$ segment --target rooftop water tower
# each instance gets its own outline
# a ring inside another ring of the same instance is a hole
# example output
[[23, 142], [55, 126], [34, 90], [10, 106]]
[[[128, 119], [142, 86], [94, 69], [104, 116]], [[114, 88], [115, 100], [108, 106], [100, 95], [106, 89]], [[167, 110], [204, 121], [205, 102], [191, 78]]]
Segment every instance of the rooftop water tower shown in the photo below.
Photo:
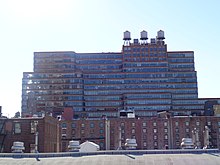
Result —
[[162, 41], [163, 40], [165, 39], [164, 32], [165, 31], [159, 30], [157, 33], [157, 39]]
[[159, 30], [157, 33], [157, 38], [156, 36], [157, 42], [157, 44], [164, 45], [165, 42], [163, 40], [165, 39], [164, 32], [165, 31]]
[[147, 43], [148, 38], [148, 34], [147, 31], [143, 30], [140, 34], [141, 36], [140, 41], [141, 39], [142, 43]]
[[131, 36], [129, 31], [125, 31], [124, 34], [123, 39], [124, 41], [124, 45], [129, 45], [130, 44]]

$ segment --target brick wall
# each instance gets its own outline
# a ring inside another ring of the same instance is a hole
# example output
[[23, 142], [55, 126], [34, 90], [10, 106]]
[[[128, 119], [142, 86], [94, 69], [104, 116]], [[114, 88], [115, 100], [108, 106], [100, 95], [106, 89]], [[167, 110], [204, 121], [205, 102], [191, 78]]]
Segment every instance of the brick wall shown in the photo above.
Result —
[[4, 147], [3, 152], [11, 152], [11, 148], [13, 144], [14, 141], [19, 141], [24, 142], [25, 149], [24, 152], [31, 152], [31, 146], [34, 146], [35, 142], [35, 133], [33, 129], [32, 123], [36, 122], [37, 121], [38, 122], [37, 129], [39, 133], [38, 140], [38, 151], [41, 152], [55, 152], [59, 151], [60, 144], [60, 140], [59, 129], [60, 129], [58, 120], [54, 118], [47, 116], [43, 118], [17, 118], [7, 119], [7, 121], [5, 125], [5, 130], [6, 136], [3, 145]]
[[[141, 118], [137, 119], [121, 118], [110, 119], [110, 149], [114, 150], [119, 147], [119, 127], [121, 130], [121, 138], [122, 148], [124, 148], [124, 145], [127, 138], [135, 138], [137, 142], [137, 149], [164, 149], [166, 145], [170, 148], [176, 149], [181, 148], [182, 137], [183, 138], [189, 137], [192, 138], [192, 131], [195, 127], [199, 132], [200, 147], [204, 147], [203, 132], [206, 125], [210, 128], [210, 147], [215, 148], [220, 148], [220, 138], [219, 140], [220, 132], [220, 117], [198, 116], [196, 117], [182, 117], [160, 118], [157, 117], [153, 118]], [[66, 128], [62, 128], [66, 134], [62, 138], [62, 151], [67, 151], [67, 145], [70, 140], [78, 140], [82, 143], [87, 140], [94, 142], [97, 144], [99, 144], [101, 149], [105, 149], [105, 120], [101, 119], [97, 120], [91, 119], [78, 119], [80, 120], [66, 121], [61, 121], [61, 125], [65, 122]]]

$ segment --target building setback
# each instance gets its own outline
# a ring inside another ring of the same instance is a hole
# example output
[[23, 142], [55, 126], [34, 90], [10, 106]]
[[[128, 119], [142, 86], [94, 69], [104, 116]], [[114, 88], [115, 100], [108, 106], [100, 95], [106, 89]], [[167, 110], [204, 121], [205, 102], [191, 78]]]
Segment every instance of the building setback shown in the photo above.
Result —
[[148, 42], [147, 31], [141, 31], [141, 40], [135, 39], [130, 43], [130, 32], [126, 31], [124, 34], [124, 42], [121, 52], [97, 53], [76, 53], [72, 51], [56, 52], [34, 52], [34, 72], [23, 72], [22, 89], [22, 115], [27, 116], [36, 113], [44, 112], [53, 113], [54, 116], [61, 115], [64, 108], [68, 107], [72, 108], [74, 117], [100, 117], [104, 116], [113, 117], [118, 117], [118, 110], [133, 110], [137, 116], [156, 116], [158, 111], [169, 111], [176, 115], [190, 115], [194, 114], [199, 115], [204, 108], [204, 104], [198, 103], [198, 97], [197, 78], [194, 63], [194, 51], [167, 51], [167, 46], [164, 41], [164, 32], [159, 30], [156, 38], [152, 38]]

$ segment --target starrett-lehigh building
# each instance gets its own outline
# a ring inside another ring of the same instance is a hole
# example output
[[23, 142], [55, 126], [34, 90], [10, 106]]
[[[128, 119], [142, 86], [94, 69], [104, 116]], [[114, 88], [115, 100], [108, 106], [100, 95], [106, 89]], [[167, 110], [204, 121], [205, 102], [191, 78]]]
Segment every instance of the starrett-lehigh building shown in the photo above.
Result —
[[34, 52], [34, 72], [23, 72], [22, 89], [22, 115], [25, 116], [43, 112], [53, 113], [54, 116], [61, 115], [63, 111], [66, 107], [73, 109], [73, 117], [100, 117], [104, 116], [111, 117], [117, 117], [120, 110], [129, 111], [134, 111], [136, 116], [141, 117], [145, 117], [156, 116], [158, 111], [168, 111], [175, 115], [201, 115], [204, 111], [204, 103], [199, 102], [198, 98], [197, 77], [194, 64], [194, 51], [168, 51], [165, 41], [164, 31], [160, 30], [155, 38], [148, 39], [148, 33], [142, 30], [140, 39], [134, 39], [132, 42], [129, 31], [124, 32], [124, 42], [121, 52], [99, 53], [77, 53], [72, 51], [52, 52]]

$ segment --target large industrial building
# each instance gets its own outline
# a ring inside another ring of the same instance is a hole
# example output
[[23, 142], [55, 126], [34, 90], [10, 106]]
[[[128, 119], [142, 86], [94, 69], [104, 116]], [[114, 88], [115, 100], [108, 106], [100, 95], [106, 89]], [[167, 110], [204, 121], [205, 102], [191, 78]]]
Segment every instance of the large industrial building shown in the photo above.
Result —
[[[204, 100], [198, 100], [197, 77], [194, 64], [194, 51], [168, 51], [164, 39], [164, 33], [161, 29], [157, 34], [156, 38], [151, 38], [148, 42], [148, 33], [142, 30], [140, 39], [135, 39], [131, 42], [131, 36], [129, 31], [124, 32], [124, 42], [121, 52], [99, 53], [77, 53], [72, 51], [56, 52], [34, 52], [34, 72], [23, 72], [22, 91], [22, 115], [27, 116], [42, 112], [53, 113], [54, 116], [61, 115], [65, 107], [72, 108], [73, 112], [73, 118], [84, 117], [118, 117], [120, 111], [133, 111], [137, 117], [156, 116], [158, 111], [168, 111], [174, 115], [203, 115], [205, 108]], [[216, 103], [219, 104], [219, 98]]]

